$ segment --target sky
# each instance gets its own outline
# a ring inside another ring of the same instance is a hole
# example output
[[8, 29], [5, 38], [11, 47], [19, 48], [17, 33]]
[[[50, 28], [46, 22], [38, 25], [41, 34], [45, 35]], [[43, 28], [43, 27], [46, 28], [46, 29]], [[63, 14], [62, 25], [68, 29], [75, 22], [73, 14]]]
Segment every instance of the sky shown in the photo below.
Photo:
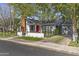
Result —
[[[0, 11], [1, 15], [2, 13], [5, 18], [10, 17], [10, 9], [8, 4], [6, 3], [0, 3], [0, 9], [1, 7]], [[1, 9], [2, 9], [2, 10], [1, 11]], [[58, 13], [57, 14], [58, 16]], [[37, 20], [37, 17], [36, 18]]]
[[0, 12], [4, 17], [5, 15], [5, 18], [10, 16], [9, 7], [7, 3], [0, 3]]

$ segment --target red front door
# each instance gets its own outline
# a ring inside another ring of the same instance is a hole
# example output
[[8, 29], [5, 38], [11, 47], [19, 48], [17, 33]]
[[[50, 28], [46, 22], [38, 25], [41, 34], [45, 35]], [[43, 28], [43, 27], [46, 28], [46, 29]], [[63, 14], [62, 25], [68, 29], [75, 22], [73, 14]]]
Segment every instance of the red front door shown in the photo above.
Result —
[[36, 32], [40, 32], [40, 25], [36, 25]]

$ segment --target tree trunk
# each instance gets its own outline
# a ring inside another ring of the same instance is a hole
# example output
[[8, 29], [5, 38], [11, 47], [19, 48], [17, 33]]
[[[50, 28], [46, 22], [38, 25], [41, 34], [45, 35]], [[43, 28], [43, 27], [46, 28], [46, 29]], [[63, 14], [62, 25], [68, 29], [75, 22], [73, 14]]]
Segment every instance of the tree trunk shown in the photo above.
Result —
[[76, 22], [77, 24], [76, 19], [72, 19], [72, 24], [73, 22], [72, 26], [73, 32], [73, 41], [76, 41], [78, 36], [77, 31], [77, 29], [76, 24], [77, 26]]
[[26, 17], [24, 16], [22, 16], [21, 23], [21, 27], [22, 35], [25, 35], [26, 31]]
[[72, 34], [73, 38], [73, 41], [76, 41], [78, 36], [77, 31], [77, 23], [76, 16], [75, 11], [76, 13], [75, 9], [75, 5], [74, 3], [74, 8], [73, 12], [72, 23], [73, 35]]

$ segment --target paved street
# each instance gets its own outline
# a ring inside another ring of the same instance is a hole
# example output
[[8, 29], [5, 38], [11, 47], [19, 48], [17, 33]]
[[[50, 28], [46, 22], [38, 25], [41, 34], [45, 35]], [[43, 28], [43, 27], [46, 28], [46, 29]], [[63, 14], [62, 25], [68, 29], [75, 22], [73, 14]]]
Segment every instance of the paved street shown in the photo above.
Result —
[[42, 48], [35, 47], [23, 45], [11, 42], [5, 41], [0, 40], [0, 56], [5, 56], [3, 55], [10, 56], [65, 56], [63, 55], [68, 56], [71, 54], [68, 54], [60, 52], [52, 51]]

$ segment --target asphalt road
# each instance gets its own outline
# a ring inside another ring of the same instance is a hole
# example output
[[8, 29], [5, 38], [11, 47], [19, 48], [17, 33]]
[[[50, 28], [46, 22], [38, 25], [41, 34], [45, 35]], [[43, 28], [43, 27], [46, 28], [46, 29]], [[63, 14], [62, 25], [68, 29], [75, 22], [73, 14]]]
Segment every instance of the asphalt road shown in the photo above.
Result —
[[0, 56], [73, 56], [70, 54], [63, 53], [61, 52], [53, 51], [42, 48], [30, 46], [24, 45], [19, 44], [7, 41], [4, 41], [0, 40]]

